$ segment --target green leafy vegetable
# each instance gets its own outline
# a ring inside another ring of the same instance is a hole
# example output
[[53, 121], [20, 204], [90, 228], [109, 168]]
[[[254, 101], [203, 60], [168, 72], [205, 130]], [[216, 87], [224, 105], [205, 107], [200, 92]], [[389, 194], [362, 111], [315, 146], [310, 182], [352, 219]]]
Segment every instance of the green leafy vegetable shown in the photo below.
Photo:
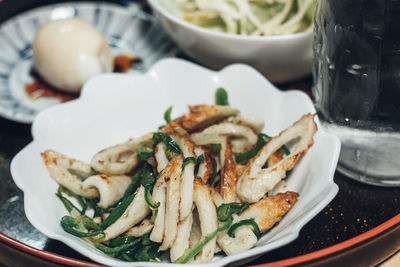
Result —
[[284, 144], [280, 149], [283, 151], [285, 155], [289, 155], [290, 153], [290, 151]]
[[203, 163], [205, 162], [205, 158], [203, 153], [202, 155], [198, 156], [196, 162], [195, 168], [194, 170], [194, 174], [197, 174], [199, 169], [199, 166]]
[[126, 254], [128, 253], [121, 253], [121, 255], [120, 259], [130, 262], [132, 262], [136, 260], [128, 255]]
[[141, 160], [145, 160], [150, 157], [153, 156], [154, 152], [153, 148], [154, 144], [154, 142], [152, 141], [143, 141], [145, 142], [140, 142], [138, 145], [138, 159]]
[[153, 188], [153, 186], [152, 185], [148, 185], [145, 187], [145, 191], [144, 196], [145, 200], [149, 207], [153, 209], [157, 209], [160, 205], [160, 202], [155, 203], [153, 199], [152, 200], [151, 192]]
[[238, 228], [245, 225], [249, 225], [253, 227], [253, 231], [257, 238], [258, 239], [259, 239], [261, 234], [258, 226], [256, 222], [252, 219], [245, 219], [247, 220], [242, 220], [234, 224], [230, 227], [228, 231], [228, 235], [233, 238], [235, 237], [235, 232], [237, 229]]
[[165, 120], [167, 124], [171, 122], [171, 115], [173, 107], [171, 105], [164, 113], [164, 120]]
[[210, 146], [211, 152], [215, 155], [219, 154], [219, 153], [221, 149], [221, 144], [211, 144]]
[[157, 143], [161, 141], [165, 143], [167, 147], [167, 150], [176, 154], [183, 154], [180, 148], [172, 138], [167, 134], [163, 132], [158, 132], [153, 134], [153, 139], [154, 143]]
[[149, 235], [144, 235], [140, 238], [142, 238], [141, 245], [145, 246], [148, 245], [152, 244], [152, 242], [149, 237]]
[[188, 157], [184, 159], [182, 165], [182, 169], [184, 169], [188, 164], [192, 163], [196, 165], [197, 164], [197, 160], [193, 157]]
[[237, 214], [242, 212], [248, 208], [249, 207], [249, 203], [245, 202], [243, 203], [233, 202], [231, 203], [226, 203], [219, 206], [217, 210], [217, 214], [218, 220], [223, 222], [228, 220], [231, 219], [233, 214]]
[[100, 234], [104, 235], [106, 234], [102, 231], [86, 232], [82, 232], [76, 229], [77, 227], [77, 225], [74, 218], [70, 216], [63, 216], [60, 222], [61, 225], [64, 230], [64, 231], [77, 237], [91, 237], [100, 235]]
[[155, 203], [152, 198], [152, 191], [157, 178], [156, 178], [154, 174], [153, 167], [149, 164], [146, 161], [143, 166], [143, 171], [141, 180], [141, 184], [143, 185], [145, 189], [144, 196], [145, 200], [149, 207], [153, 209], [157, 209], [158, 208], [160, 204], [159, 202]]
[[112, 248], [102, 244], [97, 241], [99, 240], [95, 240], [94, 243], [95, 247], [101, 251], [107, 254], [113, 254], [122, 252], [130, 250], [134, 248], [140, 244], [141, 239], [135, 239], [130, 242], [119, 246], [113, 247]]
[[146, 162], [144, 162], [143, 172], [142, 175], [141, 180], [141, 184], [145, 187], [151, 185], [149, 186], [153, 186], [155, 184], [156, 180], [156, 178], [154, 174], [153, 167], [149, 164]]
[[255, 147], [248, 151], [240, 154], [235, 155], [235, 159], [237, 163], [239, 163], [247, 161], [251, 158], [255, 156], [264, 145], [269, 141], [270, 137], [267, 135], [261, 133], [259, 134], [258, 135], [258, 142]]
[[135, 254], [135, 259], [138, 261], [151, 261], [155, 259], [161, 255], [162, 251], [158, 252], [159, 244], [152, 242], [151, 241], [148, 245], [142, 246], [139, 248]]
[[[258, 142], [254, 148], [246, 152], [239, 154], [235, 155], [235, 159], [237, 163], [241, 163], [247, 161], [251, 158], [255, 156], [261, 149], [271, 138], [271, 137], [265, 134], [261, 133], [258, 136]], [[290, 150], [284, 145], [280, 148], [285, 154], [285, 155], [289, 155], [290, 154]]]
[[218, 88], [215, 93], [215, 104], [218, 105], [229, 105], [228, 99], [228, 95], [226, 90], [223, 88]]
[[88, 207], [89, 206], [88, 201], [87, 199], [81, 196], [77, 196], [77, 199], [82, 208], [81, 210], [81, 214], [85, 214], [86, 211]]
[[139, 239], [140, 241], [140, 238], [138, 238], [130, 236], [123, 236], [115, 238], [111, 240], [110, 240], [108, 245], [111, 247], [115, 247], [127, 244], [134, 242], [136, 242], [136, 239]]
[[174, 263], [182, 263], [180, 264], [187, 263], [187, 262], [198, 254], [206, 244], [217, 236], [219, 232], [222, 232], [228, 230], [232, 223], [233, 219], [234, 218], [230, 218], [223, 226], [217, 229], [213, 232], [206, 236], [205, 240], [200, 241], [185, 251], [183, 255], [177, 259]]
[[88, 230], [100, 231], [102, 230], [101, 227], [90, 218], [85, 215], [81, 215], [75, 218], [75, 224], [77, 225], [81, 222], [82, 222], [84, 227]]
[[212, 162], [213, 172], [207, 182], [209, 182], [207, 183], [211, 185], [213, 184], [215, 179], [217, 175], [217, 163], [215, 159], [213, 157]]
[[136, 193], [134, 193], [126, 198], [120, 202], [116, 208], [112, 211], [106, 219], [102, 222], [101, 227], [103, 229], [105, 229], [112, 224], [122, 216], [122, 215], [131, 203], [136, 195]]
[[102, 215], [100, 214], [110, 213], [110, 209], [111, 211], [114, 207], [114, 206], [106, 208], [102, 208], [97, 205], [97, 204], [99, 201], [99, 199], [88, 199], [87, 198], [89, 207], [93, 208], [94, 209], [94, 213], [93, 217], [96, 217]]
[[125, 199], [134, 193], [137, 189], [139, 182], [139, 181], [141, 177], [143, 172], [143, 168], [140, 167], [133, 177], [131, 183], [128, 187], [124, 194], [124, 195], [122, 199]]
[[195, 164], [199, 164], [197, 165], [204, 163], [205, 162], [205, 158], [203, 153], [202, 155], [198, 156], [197, 159], [197, 163]]
[[143, 173], [144, 165], [145, 164], [141, 164], [133, 177], [131, 183], [128, 187], [123, 196], [122, 199], [124, 199], [128, 197], [134, 193], [137, 189], [138, 185]]
[[69, 213], [72, 214], [74, 210], [77, 213], [82, 214], [80, 210], [70, 201], [62, 195], [62, 191], [63, 193], [65, 189], [61, 186], [59, 186], [58, 190], [56, 194], [56, 195], [61, 201]]

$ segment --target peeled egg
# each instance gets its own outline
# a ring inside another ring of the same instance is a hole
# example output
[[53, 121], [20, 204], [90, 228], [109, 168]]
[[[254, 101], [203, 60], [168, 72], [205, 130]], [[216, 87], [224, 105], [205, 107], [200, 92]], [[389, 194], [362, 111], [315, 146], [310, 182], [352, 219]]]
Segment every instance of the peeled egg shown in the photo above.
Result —
[[74, 93], [79, 92], [83, 84], [89, 79], [95, 75], [102, 73], [111, 72], [113, 68], [113, 58], [111, 49], [103, 35], [92, 25], [82, 20], [75, 18], [64, 19], [48, 22], [41, 27], [37, 33], [33, 45], [33, 52], [35, 68], [39, 75], [49, 84], [61, 90]]

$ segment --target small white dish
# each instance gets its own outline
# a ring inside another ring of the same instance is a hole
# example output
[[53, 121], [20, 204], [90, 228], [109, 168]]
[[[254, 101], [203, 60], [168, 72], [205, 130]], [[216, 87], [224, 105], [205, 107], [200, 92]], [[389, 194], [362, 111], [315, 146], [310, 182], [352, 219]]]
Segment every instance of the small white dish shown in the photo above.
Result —
[[[173, 104], [173, 118], [187, 111], [187, 105], [204, 103], [213, 104], [215, 88], [223, 87], [228, 91], [230, 104], [244, 112], [258, 115], [265, 120], [266, 128], [262, 131], [270, 135], [276, 135], [306, 113], [316, 113], [308, 95], [298, 91], [280, 92], [259, 73], [249, 66], [238, 64], [230, 66], [218, 72], [214, 72], [189, 62], [176, 59], [165, 59], [157, 63], [145, 74], [134, 75], [124, 74], [104, 74], [91, 79], [84, 87], [80, 98], [42, 111], [35, 119], [32, 128], [33, 141], [17, 154], [11, 164], [11, 173], [16, 184], [24, 193], [25, 213], [31, 224], [48, 237], [63, 242], [80, 253], [99, 263], [115, 266], [154, 266], [159, 264], [149, 262], [131, 263], [123, 262], [107, 256], [83, 241], [63, 231], [60, 225], [60, 218], [68, 213], [55, 195], [58, 185], [49, 176], [40, 156], [41, 152], [47, 149], [53, 149], [74, 158], [89, 162], [93, 154], [106, 147], [154, 130], [163, 123], [163, 112]], [[288, 176], [284, 190], [291, 190], [300, 193], [299, 200], [277, 225], [260, 239], [255, 248], [239, 254], [223, 257], [217, 255], [209, 266], [221, 266], [236, 262], [243, 263], [271, 250], [282, 246], [296, 239], [301, 228], [325, 207], [336, 195], [338, 188], [333, 179], [340, 149], [340, 143], [337, 137], [327, 133], [319, 128], [314, 138], [315, 143]]]
[[312, 50], [313, 32], [304, 32], [293, 34], [270, 36], [247, 36], [220, 32], [204, 28], [190, 23], [168, 12], [161, 4], [162, 0], [148, 0], [154, 15], [162, 24], [170, 36], [186, 54], [200, 63], [208, 67], [215, 69], [219, 69], [230, 64], [238, 63], [242, 63], [250, 65], [262, 73], [271, 81], [275, 83], [280, 83], [292, 81], [306, 76], [311, 74], [312, 68]]
[[110, 3], [71, 2], [51, 5], [38, 8], [22, 13], [4, 22], [0, 27], [0, 75], [0, 116], [23, 123], [31, 123], [38, 112], [46, 108], [60, 103], [59, 99], [52, 97], [42, 97], [35, 100], [31, 99], [25, 91], [25, 87], [33, 82], [31, 72], [33, 65], [31, 45], [37, 31], [41, 25], [48, 21], [65, 18], [78, 17], [92, 24], [102, 32], [112, 48], [114, 55], [125, 54], [138, 57], [142, 60], [139, 64], [135, 64], [131, 71], [147, 71], [157, 60], [169, 56], [176, 46], [167, 36], [158, 23], [150, 16], [139, 10]]

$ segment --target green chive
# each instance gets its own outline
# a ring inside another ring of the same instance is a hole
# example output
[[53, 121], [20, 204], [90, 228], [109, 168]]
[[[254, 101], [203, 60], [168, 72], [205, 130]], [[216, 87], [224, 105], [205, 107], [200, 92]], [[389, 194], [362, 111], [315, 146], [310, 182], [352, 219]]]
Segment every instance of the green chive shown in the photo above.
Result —
[[284, 153], [285, 155], [289, 155], [291, 153], [289, 149], [284, 145], [280, 148]]
[[197, 164], [201, 164], [205, 162], [205, 157], [203, 153], [202, 155], [198, 156], [197, 159]]
[[255, 156], [268, 141], [270, 138], [270, 137], [264, 134], [260, 133], [258, 136], [258, 141], [257, 146], [248, 151], [240, 154], [235, 155], [235, 159], [236, 163], [239, 163], [247, 161], [251, 158]]
[[164, 119], [168, 125], [171, 121], [171, 116], [172, 108], [174, 107], [170, 106], [164, 113]]
[[127, 253], [122, 253], [121, 256], [122, 259], [126, 261], [131, 262], [136, 261], [131, 257], [126, 254]]
[[182, 165], [182, 171], [188, 164], [192, 163], [196, 165], [197, 164], [197, 160], [193, 157], [188, 157], [184, 159]]
[[198, 156], [196, 160], [196, 166], [195, 164], [194, 174], [197, 174], [198, 172], [198, 171], [200, 164], [201, 164], [205, 162], [205, 158], [203, 153], [202, 155]]
[[215, 104], [218, 105], [229, 105], [228, 99], [228, 95], [226, 90], [223, 88], [218, 88], [215, 93]]
[[246, 202], [242, 203], [233, 202], [231, 203], [227, 203], [220, 205], [217, 209], [217, 216], [219, 221], [223, 221], [223, 222], [228, 220], [233, 217], [232, 216], [233, 214], [237, 214], [242, 212], [248, 208], [249, 207], [249, 203]]
[[208, 242], [215, 238], [218, 234], [218, 233], [223, 231], [228, 230], [232, 223], [233, 219], [234, 218], [230, 218], [224, 225], [208, 235], [206, 237], [203, 241], [200, 241], [194, 245], [193, 246], [192, 248], [186, 250], [182, 256], [177, 259], [174, 263], [182, 263], [180, 264], [186, 263], [191, 259], [197, 255]]
[[78, 195], [77, 197], [78, 201], [82, 208], [81, 213], [81, 214], [85, 214], [88, 207], [88, 201], [87, 199], [83, 197]]
[[221, 148], [221, 144], [212, 144], [210, 145], [211, 151], [214, 155], [216, 155], [220, 152]]
[[158, 132], [153, 134], [153, 139], [154, 143], [157, 143], [161, 141], [165, 143], [167, 147], [168, 150], [174, 153], [179, 154], [183, 154], [180, 148], [172, 138], [167, 134], [163, 132]]
[[128, 197], [134, 193], [137, 189], [140, 178], [142, 177], [144, 166], [145, 165], [141, 164], [135, 174], [132, 178], [132, 179], [131, 183], [126, 190], [122, 199], [124, 199]]
[[60, 222], [61, 225], [65, 232], [80, 238], [85, 237], [91, 237], [100, 235], [100, 234], [104, 235], [106, 234], [102, 231], [96, 231], [89, 233], [80, 231], [75, 229], [77, 225], [75, 224], [75, 220], [73, 217], [69, 216], [63, 216]]
[[123, 237], [118, 237], [111, 240], [110, 240], [108, 245], [111, 247], [115, 247], [127, 244], [134, 242], [138, 238], [130, 236], [121, 236]]
[[153, 260], [163, 252], [158, 252], [159, 245], [155, 243], [151, 244], [153, 245], [144, 246], [139, 248], [136, 253], [135, 255], [135, 259], [138, 261], [149, 261]]
[[62, 185], [61, 187], [60, 185], [56, 194], [56, 195], [61, 201], [69, 213], [72, 214], [70, 213], [74, 210], [79, 213], [82, 214], [80, 210], [70, 201], [62, 195], [63, 189]]
[[145, 160], [149, 157], [153, 156], [154, 152], [153, 148], [154, 144], [154, 142], [152, 141], [143, 141], [145, 142], [140, 142], [138, 145], [138, 159], [141, 160]]
[[121, 216], [126, 210], [133, 200], [136, 195], [136, 191], [135, 193], [129, 196], [120, 202], [118, 205], [109, 215], [103, 222], [101, 225], [101, 229], [105, 229], [112, 224], [118, 219], [121, 217]]
[[153, 188], [153, 186], [152, 185], [148, 185], [145, 187], [145, 191], [144, 196], [145, 200], [149, 207], [153, 209], [157, 209], [160, 205], [160, 202], [155, 203], [153, 199], [152, 198], [151, 192]]
[[217, 164], [215, 159], [213, 157], [212, 162], [213, 172], [207, 182], [209, 182], [207, 183], [211, 185], [213, 184], [215, 179], [217, 175]]
[[236, 229], [240, 227], [245, 225], [249, 225], [253, 227], [253, 231], [257, 238], [258, 239], [259, 239], [261, 234], [258, 226], [256, 222], [252, 219], [245, 219], [247, 220], [243, 220], [236, 223], [231, 226], [228, 231], [228, 235], [233, 238], [235, 238], [235, 233]]
[[149, 164], [146, 162], [145, 161], [143, 171], [140, 183], [145, 187], [149, 185], [152, 186], [154, 185], [156, 181], [156, 177], [154, 175], [153, 167]]
[[132, 241], [132, 242], [115, 247], [111, 248], [105, 245], [98, 243], [98, 240], [95, 240], [94, 243], [95, 247], [101, 251], [106, 254], [113, 254], [127, 251], [132, 249], [138, 245], [141, 239], [136, 239]]
[[81, 222], [83, 223], [84, 227], [88, 230], [100, 231], [102, 230], [101, 227], [90, 218], [85, 215], [82, 215], [75, 218], [75, 224], [77, 225]]

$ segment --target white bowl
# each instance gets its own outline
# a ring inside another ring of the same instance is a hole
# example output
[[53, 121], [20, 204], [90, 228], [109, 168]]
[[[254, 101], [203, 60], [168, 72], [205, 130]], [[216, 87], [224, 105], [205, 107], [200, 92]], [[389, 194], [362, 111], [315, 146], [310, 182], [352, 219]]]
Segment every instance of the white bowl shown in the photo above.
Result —
[[[152, 131], [163, 123], [163, 112], [173, 104], [173, 117], [188, 111], [186, 105], [204, 103], [213, 104], [215, 88], [225, 87], [228, 92], [230, 104], [245, 113], [256, 114], [265, 120], [266, 127], [263, 132], [274, 136], [300, 118], [303, 114], [316, 112], [308, 96], [300, 91], [289, 91], [284, 93], [278, 90], [254, 69], [244, 65], [232, 65], [219, 72], [215, 72], [185, 61], [176, 59], [167, 59], [158, 62], [145, 74], [103, 74], [92, 79], [84, 86], [80, 99], [58, 105], [41, 112], [35, 119], [32, 126], [33, 141], [15, 156], [11, 164], [11, 173], [16, 184], [24, 193], [24, 204], [26, 216], [33, 226], [49, 237], [63, 242], [80, 253], [97, 262], [112, 266], [156, 266], [158, 263], [144, 262], [127, 263], [110, 257], [102, 253], [80, 239], [65, 232], [60, 225], [60, 219], [68, 213], [55, 195], [58, 185], [49, 176], [40, 156], [40, 152], [49, 149], [53, 149], [70, 157], [89, 162], [93, 154], [103, 148]], [[224, 257], [219, 255], [207, 266], [221, 266], [240, 261], [242, 263], [288, 243], [296, 239], [301, 228], [325, 207], [337, 193], [338, 188], [333, 179], [340, 149], [339, 139], [320, 128], [314, 136], [314, 144], [287, 177], [285, 191], [290, 190], [299, 193], [298, 201], [276, 226], [264, 235], [254, 248], [238, 254]], [[315, 123], [320, 127], [318, 118]]]
[[263, 74], [271, 81], [277, 83], [287, 82], [304, 77], [311, 74], [312, 67], [312, 50], [313, 32], [307, 32], [275, 36], [246, 36], [223, 33], [203, 28], [187, 22], [169, 12], [162, 5], [159, 0], [148, 0], [154, 15], [162, 24], [170, 36], [187, 55], [210, 68], [219, 69], [227, 65], [235, 63], [244, 63], [252, 66]]

